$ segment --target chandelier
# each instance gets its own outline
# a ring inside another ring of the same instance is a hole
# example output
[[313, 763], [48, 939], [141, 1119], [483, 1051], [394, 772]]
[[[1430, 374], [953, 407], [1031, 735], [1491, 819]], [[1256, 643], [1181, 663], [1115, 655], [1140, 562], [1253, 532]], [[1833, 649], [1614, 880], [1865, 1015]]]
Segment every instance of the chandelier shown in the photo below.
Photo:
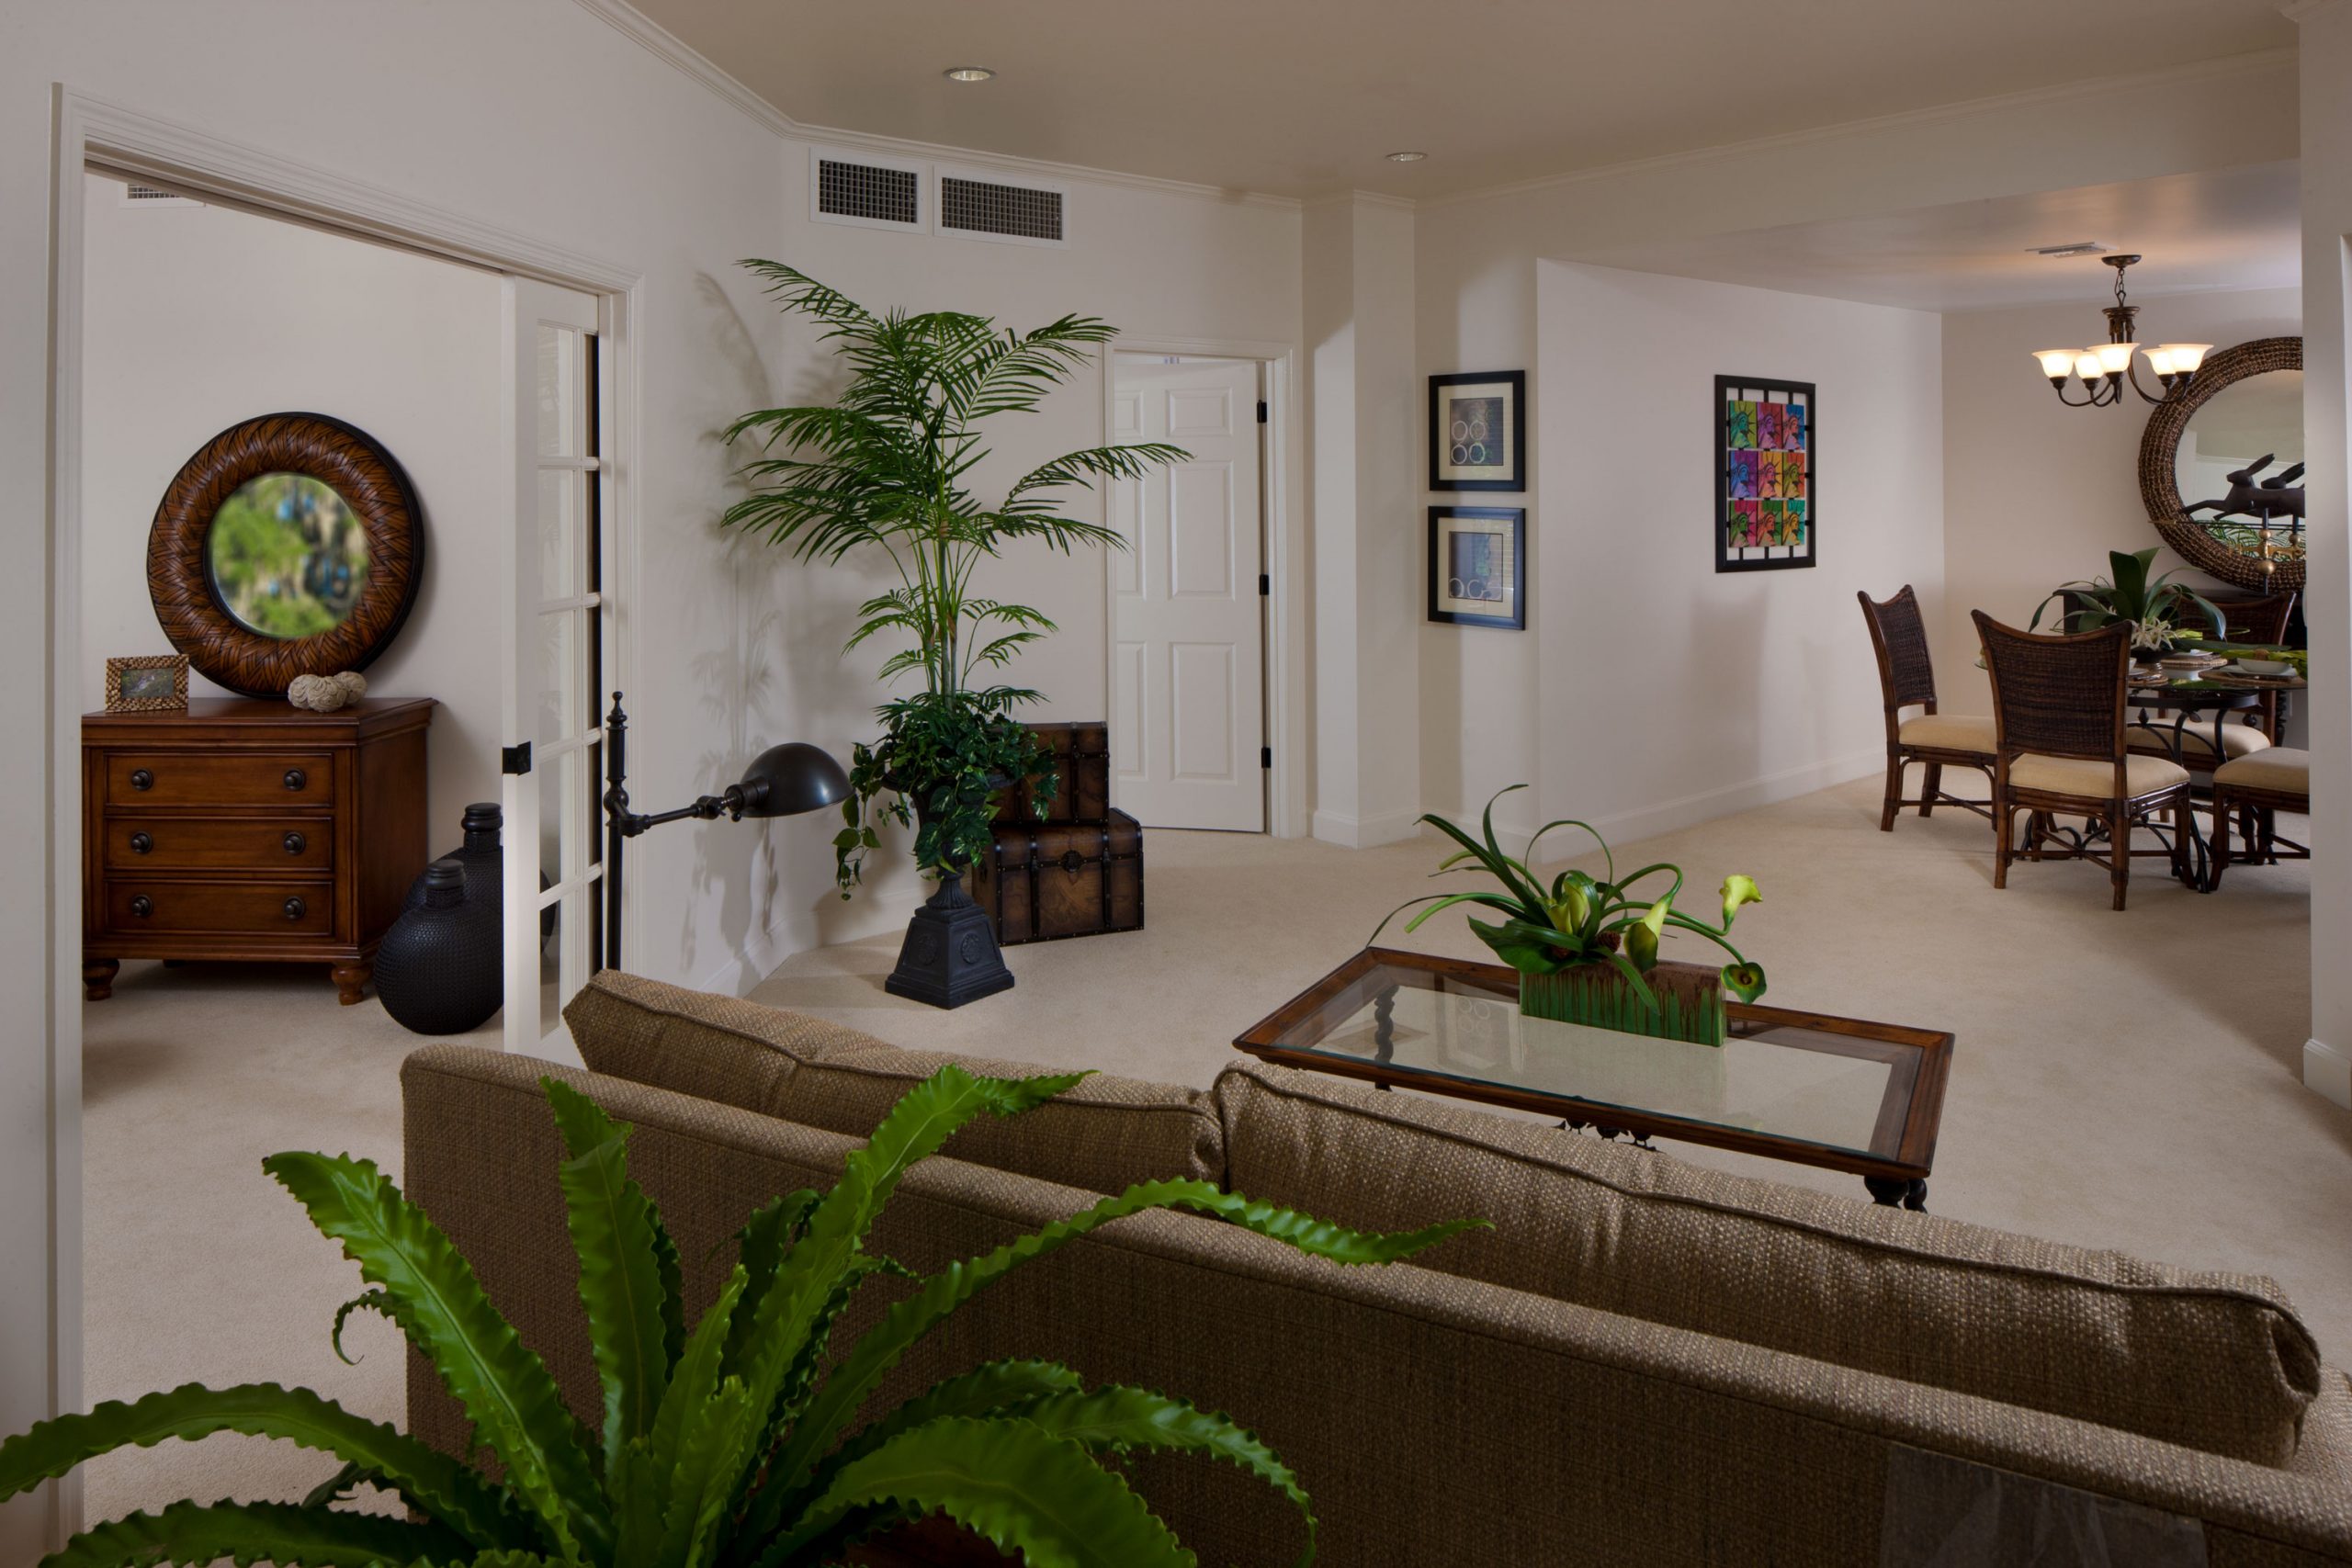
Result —
[[[2115, 304], [2102, 309], [2109, 324], [2109, 342], [2084, 349], [2056, 348], [2031, 351], [2062, 401], [2071, 407], [2106, 407], [2120, 402], [2125, 379], [2146, 403], [2161, 404], [2187, 393], [2211, 344], [2165, 343], [2143, 349], [2134, 342], [2134, 321], [2139, 308], [2127, 302], [2125, 271], [2143, 258], [2136, 254], [2111, 254], [2101, 259], [2115, 271]], [[2162, 390], [2152, 396], [2138, 380], [2135, 354], [2143, 351]], [[2079, 379], [2086, 396], [2080, 400], [2068, 397], [2069, 376]]]

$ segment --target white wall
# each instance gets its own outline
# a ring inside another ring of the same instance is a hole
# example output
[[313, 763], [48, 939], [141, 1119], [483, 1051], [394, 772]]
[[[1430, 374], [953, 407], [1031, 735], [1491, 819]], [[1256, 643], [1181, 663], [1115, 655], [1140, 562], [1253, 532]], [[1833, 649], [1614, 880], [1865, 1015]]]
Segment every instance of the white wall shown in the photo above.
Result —
[[[1639, 163], [1420, 204], [1417, 216], [1418, 350], [1420, 374], [1532, 367], [1538, 349], [1537, 268], [1544, 260], [1571, 260], [1625, 243], [1859, 216], [2203, 169], [2222, 169], [2297, 155], [2297, 85], [2291, 63], [2249, 56], [2159, 84], [2112, 82], [1923, 112]], [[1477, 637], [1430, 626], [1421, 633], [1420, 729], [1423, 803], [1430, 809], [1474, 807], [1504, 784], [1534, 779], [1544, 765], [1536, 734], [1543, 635]], [[1538, 452], [1529, 478], [1532, 513], [1551, 507], [1556, 482]], [[2232, 115], [2185, 116], [2176, 112], [2184, 94], [2232, 102]], [[1563, 379], [1531, 376], [1530, 406], [1538, 419]], [[1539, 592], [1530, 606], [1533, 618], [1555, 613]], [[1531, 542], [1531, 561], [1542, 564], [1545, 543]]]
[[[425, 524], [424, 570], [412, 611], [393, 645], [367, 671], [371, 696], [432, 696], [438, 704], [428, 736], [430, 836], [435, 851], [457, 845], [464, 806], [499, 797], [500, 685], [485, 676], [500, 659], [499, 552], [503, 551], [507, 470], [498, 423], [504, 350], [500, 280], [494, 274], [216, 206], [125, 201], [122, 183], [92, 175], [85, 182], [82, 684], [90, 706], [98, 706], [107, 657], [172, 652], [146, 593], [145, 561], [153, 510], [183, 463], [214, 434], [244, 418], [288, 410], [324, 413], [366, 430], [401, 462], [415, 490]], [[230, 694], [192, 673], [192, 696]]]
[[2308, 708], [2313, 800], [2312, 922], [2312, 1024], [2304, 1056], [2304, 1082], [2343, 1106], [2352, 1109], [2352, 968], [2343, 962], [2352, 944], [2352, 549], [2347, 549], [2347, 477], [2352, 475], [2352, 423], [2347, 423], [2347, 283], [2346, 236], [2352, 234], [2352, 97], [2343, 87], [2352, 77], [2352, 0], [2325, 0], [2298, 8], [2303, 84], [2301, 174], [2303, 313], [2305, 338], [2305, 447], [2309, 462], [2306, 595], [2312, 683]]
[[[2098, 410], [2061, 408], [2029, 355], [2032, 349], [2100, 337], [2096, 297], [2075, 305], [1951, 313], [1943, 318], [1944, 455], [1942, 503], [1945, 524], [1943, 613], [1929, 619], [1941, 709], [1957, 713], [1990, 714], [1989, 687], [1973, 663], [1979, 644], [1969, 612], [1976, 607], [2012, 625], [2024, 626], [2044, 596], [2060, 582], [2106, 573], [2109, 550], [2139, 550], [2160, 543], [2139, 492], [2138, 451], [2151, 409], [2128, 392], [2122, 406]], [[2143, 337], [2211, 343], [2219, 346], [2301, 332], [2301, 294], [2284, 289], [2165, 296], [2143, 301]], [[2167, 548], [2157, 558], [2160, 571], [2184, 566]], [[2211, 580], [2190, 570], [2183, 580], [2209, 585]]]
[[[1531, 524], [1538, 631], [1539, 685], [1526, 720], [1539, 733], [1540, 818], [1583, 817], [1616, 838], [1657, 831], [1875, 771], [1884, 759], [1881, 705], [1853, 595], [1908, 581], [1932, 585], [1941, 573], [1939, 330], [1936, 315], [1576, 265], [1543, 264], [1536, 272], [1539, 345], [1533, 372], [1547, 389], [1531, 428], [1545, 486]], [[1713, 543], [1714, 479], [1708, 440], [1718, 372], [1815, 383], [1816, 567], [1780, 571], [1717, 574]], [[1536, 808], [1513, 800], [1503, 807], [1519, 822]]]

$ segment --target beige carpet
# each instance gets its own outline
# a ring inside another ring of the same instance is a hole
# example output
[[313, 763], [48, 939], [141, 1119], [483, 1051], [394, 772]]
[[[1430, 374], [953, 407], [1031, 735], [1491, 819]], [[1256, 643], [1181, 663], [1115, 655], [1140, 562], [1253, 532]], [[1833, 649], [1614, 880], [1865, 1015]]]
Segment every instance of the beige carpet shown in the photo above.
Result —
[[[1767, 902], [1743, 913], [1737, 934], [1773, 976], [1771, 1001], [1956, 1031], [1959, 1042], [1929, 1206], [1940, 1213], [2189, 1265], [2269, 1272], [2284, 1281], [2335, 1362], [2352, 1365], [2352, 1254], [2340, 1240], [2352, 1202], [2352, 1117], [2300, 1087], [2300, 1048], [2308, 1032], [2307, 873], [2301, 865], [2234, 871], [2217, 897], [2189, 894], [2143, 861], [2127, 914], [2109, 912], [2104, 872], [2079, 864], [2019, 865], [2006, 893], [1990, 888], [1989, 829], [1957, 810], [1877, 833], [1875, 783], [1830, 790], [1620, 851], [1623, 867], [1662, 857], [1683, 863], [1701, 899], [1731, 870], [1756, 875]], [[333, 1307], [358, 1289], [354, 1273], [257, 1168], [262, 1154], [287, 1145], [353, 1151], [397, 1163], [397, 1061], [414, 1043], [372, 1006], [337, 1010], [322, 976], [127, 967], [115, 1000], [87, 1010], [88, 1329], [91, 1396], [120, 1397], [190, 1378], [306, 1382], [374, 1416], [400, 1417], [400, 1361], [391, 1330], [373, 1319], [355, 1323], [357, 1368], [338, 1365], [324, 1342]], [[949, 1014], [883, 993], [896, 942], [869, 941], [798, 955], [758, 989], [761, 999], [837, 1018], [899, 1042], [1204, 1084], [1230, 1059], [1229, 1039], [1354, 950], [1440, 857], [1426, 841], [1363, 852], [1234, 835], [1150, 833], [1147, 931], [1012, 949], [1017, 989]], [[191, 1495], [289, 1495], [331, 1468], [307, 1455], [221, 1438], [136, 1453], [93, 1467], [90, 1498], [98, 1515]], [[1689, 1156], [1862, 1196], [1854, 1179], [1691, 1149]], [[1442, 916], [1405, 945], [1476, 956], [1460, 919]]]

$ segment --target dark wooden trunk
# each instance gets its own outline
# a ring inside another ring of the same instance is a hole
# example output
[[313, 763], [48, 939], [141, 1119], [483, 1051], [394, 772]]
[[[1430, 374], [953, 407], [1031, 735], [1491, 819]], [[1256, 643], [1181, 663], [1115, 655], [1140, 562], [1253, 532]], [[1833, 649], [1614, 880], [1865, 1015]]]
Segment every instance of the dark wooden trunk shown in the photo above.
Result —
[[1035, 724], [1028, 727], [1052, 752], [1058, 785], [1053, 801], [1041, 818], [1031, 801], [1033, 786], [1026, 783], [999, 794], [999, 822], [1103, 822], [1110, 817], [1108, 728], [1103, 722]]
[[996, 823], [993, 848], [988, 862], [973, 869], [973, 893], [989, 918], [1001, 945], [1140, 929], [1144, 925], [1142, 831], [1133, 817], [1109, 808], [1104, 820], [1091, 822], [1042, 822], [1001, 817]]

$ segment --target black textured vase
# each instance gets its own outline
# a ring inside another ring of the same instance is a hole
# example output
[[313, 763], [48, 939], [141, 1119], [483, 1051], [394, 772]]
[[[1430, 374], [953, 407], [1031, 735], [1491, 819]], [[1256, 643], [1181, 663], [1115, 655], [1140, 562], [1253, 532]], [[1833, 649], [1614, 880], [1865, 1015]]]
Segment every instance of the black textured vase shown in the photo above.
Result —
[[487, 942], [478, 912], [471, 908], [465, 867], [454, 857], [434, 862], [420, 880], [424, 899], [395, 920], [375, 956], [374, 979], [384, 1010], [409, 1030], [430, 1036], [470, 1032], [497, 1013], [503, 1002], [502, 954], [493, 905]]
[[[465, 872], [465, 906], [470, 918], [480, 921], [491, 934], [484, 939], [495, 948], [503, 945], [503, 813], [499, 803], [477, 803], [467, 806], [462, 819], [463, 845], [439, 858], [458, 863]], [[424, 902], [425, 874], [419, 874], [403, 899], [403, 910], [418, 908]], [[557, 911], [551, 906], [541, 914], [542, 942], [552, 933]], [[539, 880], [543, 890], [549, 885], [543, 872]]]
[[[986, 914], [962, 886], [967, 866], [941, 874], [934, 893], [910, 918], [897, 965], [885, 981], [886, 991], [943, 1009], [954, 1009], [1013, 987], [1015, 979], [1006, 965]], [[928, 814], [917, 804], [918, 822], [927, 820]]]

